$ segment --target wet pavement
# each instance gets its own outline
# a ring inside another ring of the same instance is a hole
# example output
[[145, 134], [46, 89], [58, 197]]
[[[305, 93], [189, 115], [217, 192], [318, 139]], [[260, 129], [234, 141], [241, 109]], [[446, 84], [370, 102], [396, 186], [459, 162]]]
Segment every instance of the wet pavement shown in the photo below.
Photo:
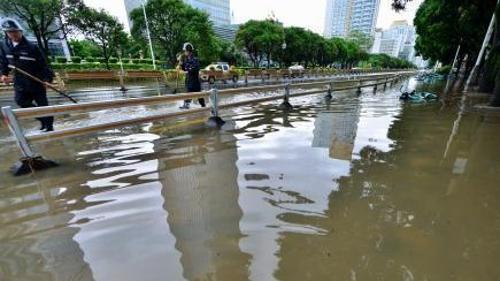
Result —
[[[497, 176], [500, 172], [500, 123], [486, 122], [477, 114], [468, 111], [459, 116], [460, 100], [456, 98], [444, 105], [440, 103], [403, 104], [398, 98], [398, 86], [389, 90], [373, 93], [369, 88], [360, 95], [348, 91], [335, 94], [332, 102], [325, 102], [323, 95], [292, 98], [295, 109], [287, 113], [277, 109], [279, 101], [222, 111], [227, 124], [219, 131], [204, 127], [205, 116], [197, 116], [174, 122], [156, 122], [36, 145], [37, 149], [60, 163], [61, 167], [15, 179], [6, 172], [19, 155], [12, 142], [3, 142], [0, 151], [0, 280], [381, 280], [500, 280], [500, 191]], [[466, 100], [463, 109], [477, 101]]]

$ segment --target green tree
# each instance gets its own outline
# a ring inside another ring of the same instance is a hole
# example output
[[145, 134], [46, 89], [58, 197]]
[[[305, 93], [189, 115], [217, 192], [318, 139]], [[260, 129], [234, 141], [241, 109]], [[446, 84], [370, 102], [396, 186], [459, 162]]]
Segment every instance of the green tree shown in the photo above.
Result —
[[92, 41], [88, 40], [80, 40], [72, 39], [68, 42], [73, 52], [73, 55], [78, 56], [82, 58], [93, 57], [98, 57], [101, 53], [99, 46]]
[[353, 30], [349, 35], [349, 39], [357, 44], [363, 51], [368, 52], [370, 49], [373, 43], [373, 37], [363, 32], [357, 30]]
[[306, 31], [306, 42], [305, 49], [302, 51], [305, 53], [305, 57], [304, 66], [309, 68], [310, 64], [314, 66], [318, 64], [319, 58], [324, 51], [322, 48], [324, 47], [324, 38], [319, 35], [310, 31]]
[[[494, 0], [458, 0], [454, 1], [436, 0], [425, 0], [418, 10], [414, 23], [416, 27], [418, 36], [416, 44], [416, 49], [418, 53], [429, 59], [449, 64], [453, 59], [456, 48], [460, 43], [461, 49], [459, 57], [461, 62], [468, 56], [466, 69], [468, 73], [477, 57], [493, 11], [500, 15], [499, 8]], [[492, 104], [500, 107], [500, 21], [497, 20], [495, 28], [496, 32], [491, 45], [491, 51], [481, 76], [483, 83], [483, 90], [495, 93]], [[392, 7], [398, 10], [403, 9], [410, 0], [392, 0]]]
[[244, 55], [236, 46], [233, 42], [223, 39], [221, 39], [217, 38], [218, 54], [218, 59], [219, 61], [223, 61], [228, 63], [231, 65], [244, 65], [246, 64], [246, 60]]
[[405, 60], [388, 56], [387, 54], [371, 54], [366, 58], [370, 66], [374, 68], [414, 68], [415, 66], [411, 63]]
[[109, 58], [114, 55], [116, 55], [120, 45], [124, 43], [127, 39], [127, 35], [124, 31], [123, 25], [115, 18], [103, 10], [98, 10], [86, 7], [79, 11], [78, 16], [72, 19], [71, 23], [80, 33], [84, 35], [86, 39], [96, 44], [101, 49], [101, 54], [105, 61], [106, 67], [110, 70], [109, 62]]
[[298, 63], [302, 63], [305, 59], [305, 54], [304, 50], [306, 49], [307, 39], [307, 32], [304, 28], [298, 27], [288, 27], [284, 28], [286, 48], [283, 53], [281, 57], [282, 62], [287, 66], [291, 66], [294, 62]]
[[0, 12], [8, 16], [13, 16], [19, 19], [25, 23], [36, 39], [39, 46], [47, 58], [50, 55], [49, 40], [55, 38], [64, 39], [66, 31], [65, 24], [68, 19], [81, 4], [81, 1], [77, 0], [70, 0], [66, 2], [59, 0], [0, 0]]
[[261, 21], [251, 20], [240, 26], [236, 36], [236, 44], [247, 52], [255, 67], [259, 65], [263, 58], [266, 57], [269, 65], [272, 58], [274, 57], [279, 59], [279, 55], [281, 51], [282, 45], [285, 41], [285, 33], [282, 24], [270, 19]]
[[342, 38], [335, 37], [331, 39], [332, 41], [335, 45], [337, 50], [337, 54], [335, 58], [334, 57], [334, 62], [336, 62], [341, 65], [339, 66], [342, 68], [348, 67], [346, 65], [346, 59], [348, 55], [347, 42], [347, 41]]
[[[152, 39], [156, 50], [168, 61], [171, 66], [175, 65], [177, 61], [177, 56], [181, 50], [183, 43], [190, 42], [194, 45], [199, 57], [200, 61], [205, 64], [217, 59], [218, 51], [217, 44], [211, 22], [209, 20], [208, 15], [186, 4], [181, 0], [149, 0], [145, 7]], [[147, 37], [144, 16], [142, 8], [139, 8], [132, 11], [130, 16], [133, 22], [132, 35], [139, 40], [143, 40]]]

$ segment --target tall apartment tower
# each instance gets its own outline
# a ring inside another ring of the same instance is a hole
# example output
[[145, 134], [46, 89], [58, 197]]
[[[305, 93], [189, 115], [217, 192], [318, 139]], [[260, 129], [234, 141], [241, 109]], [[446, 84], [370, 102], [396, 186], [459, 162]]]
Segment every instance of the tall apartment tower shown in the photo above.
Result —
[[350, 33], [350, 32], [355, 30], [363, 32], [367, 34], [373, 34], [375, 27], [378, 15], [380, 0], [327, 0], [325, 21], [324, 36], [328, 38], [335, 37], [347, 37]]

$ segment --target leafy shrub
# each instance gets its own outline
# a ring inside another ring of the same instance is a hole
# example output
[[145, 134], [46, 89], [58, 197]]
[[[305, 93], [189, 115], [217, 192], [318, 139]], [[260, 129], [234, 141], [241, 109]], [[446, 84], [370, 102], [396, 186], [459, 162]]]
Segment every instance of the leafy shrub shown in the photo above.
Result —
[[81, 57], [77, 56], [72, 56], [71, 59], [72, 62], [75, 63], [81, 63], [82, 59]]
[[67, 58], [62, 56], [59, 56], [55, 57], [55, 62], [58, 63], [65, 63], [67, 62]]

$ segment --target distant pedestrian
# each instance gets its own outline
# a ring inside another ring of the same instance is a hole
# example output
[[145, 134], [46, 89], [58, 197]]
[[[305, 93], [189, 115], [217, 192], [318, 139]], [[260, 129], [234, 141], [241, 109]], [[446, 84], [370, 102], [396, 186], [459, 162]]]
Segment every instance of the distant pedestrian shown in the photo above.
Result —
[[[194, 46], [190, 43], [185, 43], [183, 47], [183, 55], [180, 56], [179, 62], [179, 66], [182, 70], [186, 72], [185, 85], [186, 83], [187, 92], [201, 92], [201, 82], [199, 76], [200, 68], [200, 64], [194, 53]], [[189, 109], [190, 107], [191, 99], [189, 99], [184, 101], [184, 105], [179, 108], [184, 109]], [[198, 99], [200, 106], [205, 107], [206, 106], [204, 97]]]
[[[11, 70], [8, 65], [21, 69], [47, 83], [51, 83], [53, 79], [54, 75], [47, 63], [44, 56], [38, 47], [29, 42], [23, 35], [23, 30], [17, 21], [6, 17], [1, 23], [1, 27], [5, 34], [5, 39], [0, 46], [0, 60], [1, 82], [7, 84], [11, 79], [9, 76]], [[15, 101], [17, 105], [23, 108], [49, 106], [46, 91], [46, 86], [20, 73], [16, 72], [13, 76], [15, 95]], [[37, 119], [41, 122], [41, 130], [46, 131], [53, 131], [53, 127], [54, 117], [42, 117]]]

